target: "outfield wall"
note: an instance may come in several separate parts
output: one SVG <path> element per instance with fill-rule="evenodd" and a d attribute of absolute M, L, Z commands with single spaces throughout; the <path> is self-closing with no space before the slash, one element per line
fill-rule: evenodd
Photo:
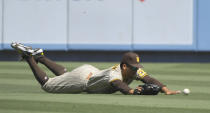
<path fill-rule="evenodd" d="M 0 26 L 1 24 L 0 33 L 0 50 L 11 49 L 9 45 L 12 41 L 21 42 L 36 47 L 43 48 L 49 50 L 103 50 L 114 51 L 118 50 L 125 51 L 129 50 L 142 51 L 210 51 L 209 41 L 210 42 L 209 24 L 210 15 L 209 10 L 210 0 L 0 0 Z"/>

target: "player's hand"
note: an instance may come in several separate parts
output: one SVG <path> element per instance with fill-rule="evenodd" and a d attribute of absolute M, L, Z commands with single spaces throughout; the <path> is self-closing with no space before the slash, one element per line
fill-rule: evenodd
<path fill-rule="evenodd" d="M 163 87 L 162 90 L 166 95 L 171 95 L 180 94 L 182 92 L 178 90 L 176 91 L 169 90 L 167 87 Z"/>
<path fill-rule="evenodd" d="M 164 94 L 168 95 L 172 95 L 179 94 L 182 92 L 178 90 L 179 91 L 168 91 Z"/>
<path fill-rule="evenodd" d="M 140 86 L 136 87 L 136 90 L 137 88 L 139 92 L 140 91 L 142 90 L 142 87 L 138 87 Z"/>
<path fill-rule="evenodd" d="M 136 92 L 134 91 L 137 90 L 135 91 L 140 93 L 142 89 L 142 87 L 136 87 L 136 89 L 131 89 L 129 92 L 129 94 L 133 94 L 132 95 Z"/>

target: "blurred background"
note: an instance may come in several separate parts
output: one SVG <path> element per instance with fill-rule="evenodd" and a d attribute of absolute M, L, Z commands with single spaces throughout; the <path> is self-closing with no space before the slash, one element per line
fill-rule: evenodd
<path fill-rule="evenodd" d="M 209 30 L 210 26 L 210 15 L 209 11 L 210 0 L 0 0 L 0 61 L 13 61 L 19 59 L 17 54 L 10 46 L 10 42 L 19 42 L 35 48 L 43 48 L 46 52 L 46 56 L 58 61 L 120 61 L 121 56 L 124 52 L 133 51 L 139 53 L 143 62 L 210 62 L 210 34 Z"/>

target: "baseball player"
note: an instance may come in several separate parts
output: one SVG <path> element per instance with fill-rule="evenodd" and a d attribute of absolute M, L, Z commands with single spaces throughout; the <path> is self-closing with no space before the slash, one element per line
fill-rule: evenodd
<path fill-rule="evenodd" d="M 128 52 L 124 54 L 122 58 L 121 63 L 107 69 L 100 70 L 95 67 L 91 65 L 86 64 L 79 67 L 75 69 L 70 72 L 68 72 L 66 68 L 52 61 L 45 56 L 42 49 L 32 49 L 32 48 L 19 43 L 11 43 L 11 47 L 18 51 L 22 58 L 26 60 L 30 67 L 36 79 L 40 84 L 43 90 L 50 93 L 82 93 L 80 92 L 95 93 L 110 94 L 119 91 L 125 94 L 137 95 L 145 94 L 156 94 L 160 91 L 168 95 L 177 94 L 181 91 L 174 91 L 170 90 L 164 85 L 160 82 L 154 78 L 150 77 L 147 73 L 143 71 L 142 66 L 139 62 L 139 57 L 136 53 L 132 52 Z M 51 78 L 48 77 L 45 72 L 39 68 L 37 64 L 38 62 L 44 65 L 56 75 L 55 77 Z M 148 84 L 145 86 L 138 86 L 137 88 L 133 89 L 128 86 L 133 80 L 138 80 L 142 82 Z M 157 93 L 154 93 L 156 89 L 157 89 Z M 147 88 L 149 89 L 149 93 L 148 92 Z M 150 91 L 151 87 L 153 89 Z"/>

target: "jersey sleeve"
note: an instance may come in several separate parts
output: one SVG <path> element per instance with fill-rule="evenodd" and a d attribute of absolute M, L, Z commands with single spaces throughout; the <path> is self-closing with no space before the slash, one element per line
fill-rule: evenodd
<path fill-rule="evenodd" d="M 149 76 L 148 75 L 143 69 L 139 68 L 137 71 L 136 76 L 136 80 L 142 80 L 145 76 Z"/>
<path fill-rule="evenodd" d="M 109 82 L 112 82 L 116 80 L 122 80 L 122 76 L 120 75 L 121 73 L 120 74 L 115 72 L 111 72 Z"/>
<path fill-rule="evenodd" d="M 121 80 L 122 82 L 122 76 L 121 71 L 120 71 L 118 66 L 120 65 L 116 65 L 114 66 L 113 66 L 111 71 L 109 75 L 110 75 L 109 78 L 109 82 L 112 82 L 116 80 Z"/>

